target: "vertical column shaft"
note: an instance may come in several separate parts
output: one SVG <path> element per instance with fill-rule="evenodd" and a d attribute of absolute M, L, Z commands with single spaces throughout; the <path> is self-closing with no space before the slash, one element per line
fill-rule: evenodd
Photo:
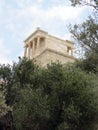
<path fill-rule="evenodd" d="M 29 42 L 28 49 L 28 59 L 30 59 L 30 44 Z"/>
<path fill-rule="evenodd" d="M 73 56 L 73 47 L 71 50 L 71 56 Z"/>
<path fill-rule="evenodd" d="M 34 58 L 34 54 L 35 50 L 34 51 L 35 47 L 35 41 L 33 39 L 32 48 L 32 58 Z"/>
<path fill-rule="evenodd" d="M 27 47 L 25 45 L 24 52 L 24 57 L 28 56 L 27 55 Z"/>
<path fill-rule="evenodd" d="M 67 54 L 69 54 L 69 47 L 67 45 Z"/>
<path fill-rule="evenodd" d="M 39 48 L 40 38 L 38 35 L 37 40 L 37 48 Z"/>

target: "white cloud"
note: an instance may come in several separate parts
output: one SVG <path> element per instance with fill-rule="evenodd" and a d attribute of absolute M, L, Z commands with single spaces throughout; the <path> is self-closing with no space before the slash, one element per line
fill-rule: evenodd
<path fill-rule="evenodd" d="M 51 24 L 51 29 L 55 29 L 55 26 L 59 26 L 60 24 L 59 20 L 60 21 L 64 22 L 65 24 L 69 24 L 65 22 L 70 21 L 71 24 L 74 21 L 76 21 L 76 23 L 80 23 L 82 21 L 81 16 L 82 16 L 82 12 L 86 10 L 86 8 L 84 7 L 80 7 L 76 8 L 69 6 L 56 6 L 49 9 L 40 8 L 36 5 L 37 6 L 32 6 L 26 7 L 22 9 L 18 10 L 16 14 L 18 15 L 15 16 L 16 22 L 19 18 L 19 20 L 23 18 L 24 19 L 25 19 L 24 23 L 25 22 L 27 21 L 27 25 L 24 28 L 24 33 L 26 28 L 27 28 L 30 30 L 26 32 L 30 32 L 25 34 L 27 35 L 33 31 L 37 26 L 41 26 L 40 27 L 49 29 Z M 46 31 L 48 31 L 47 29 Z"/>
<path fill-rule="evenodd" d="M 5 46 L 3 41 L 1 39 L 0 42 L 0 64 L 4 64 L 11 63 L 11 60 L 8 58 L 10 54 L 10 52 Z"/>
<path fill-rule="evenodd" d="M 59 7 L 54 7 L 48 11 L 45 11 L 44 14 L 45 15 L 47 19 L 51 19 L 52 18 L 57 17 L 65 21 L 65 20 L 74 19 L 78 17 L 83 10 L 83 8 L 76 8 L 68 6 L 57 6 Z"/>
<path fill-rule="evenodd" d="M 19 8 L 24 8 L 30 5 L 32 5 L 30 4 L 35 1 L 30 0 L 17 0 L 16 2 Z"/>
<path fill-rule="evenodd" d="M 0 20 L 2 20 L 2 16 L 3 10 L 4 1 L 2 0 L 0 0 Z"/>
<path fill-rule="evenodd" d="M 7 43 L 3 42 L 5 41 L 0 40 L 0 53 L 1 51 L 0 58 L 0 63 L 4 63 L 10 62 L 9 55 L 11 56 L 12 55 L 13 57 L 19 54 L 21 55 L 19 56 L 23 55 L 23 51 L 22 49 L 23 43 L 22 41 L 31 33 L 35 30 L 35 28 L 39 26 L 40 27 L 50 33 L 50 34 L 58 36 L 60 33 L 61 31 L 61 36 L 59 37 L 63 36 L 67 39 L 70 39 L 70 35 L 68 34 L 67 33 L 65 37 L 66 29 L 65 30 L 61 28 L 65 28 L 66 24 L 68 24 L 68 20 L 71 24 L 74 21 L 78 23 L 80 23 L 82 19 L 83 14 L 82 13 L 88 9 L 85 7 L 79 7 L 75 8 L 70 6 L 62 5 L 60 1 L 58 0 L 56 2 L 58 2 L 58 4 L 54 3 L 51 7 L 52 8 L 48 7 L 48 4 L 50 2 L 44 3 L 44 0 L 35 0 L 37 1 L 31 0 L 19 0 L 15 1 L 16 3 L 12 2 L 14 3 L 7 4 L 4 0 L 0 0 L 0 32 L 4 32 L 1 35 L 4 37 L 1 39 L 6 39 Z M 51 0 L 51 3 L 53 3 L 56 1 L 55 0 Z M 9 45 L 9 52 L 8 49 L 5 45 Z M 18 43 L 22 44 L 20 46 L 18 45 L 20 44 L 16 45 Z M 8 36 L 10 36 L 10 40 L 9 41 Z M 47 5 L 46 7 L 44 7 L 46 3 Z M 6 8 L 6 12 L 5 14 L 5 10 Z M 11 47 L 12 49 L 11 51 L 10 49 Z M 7 16 L 6 14 L 7 12 Z"/>
<path fill-rule="evenodd" d="M 22 33 L 21 30 L 21 28 L 25 29 L 23 31 L 24 33 L 27 27 L 30 30 L 30 27 L 31 29 L 31 30 L 37 28 L 35 27 L 39 26 L 47 28 L 51 27 L 49 25 L 53 26 L 52 28 L 53 30 L 54 26 L 60 21 L 56 21 L 57 18 L 59 20 L 66 23 L 67 20 L 71 21 L 69 22 L 75 21 L 79 23 L 81 21 L 79 17 L 81 17 L 82 12 L 85 10 L 85 7 L 81 8 L 80 7 L 76 8 L 69 6 L 56 6 L 46 10 L 46 9 L 42 8 L 44 9 L 38 7 L 37 5 L 35 6 L 30 5 L 24 8 L 20 8 L 13 11 L 11 9 L 11 13 L 9 19 L 6 20 L 6 27 L 10 30 L 15 33 L 16 32 Z M 25 24 L 25 25 L 22 24 L 26 23 Z M 28 31 L 30 32 L 32 31 L 30 31 Z M 32 29 L 31 27 L 32 26 Z"/>
<path fill-rule="evenodd" d="M 75 8 L 70 6 L 56 6 L 49 9 L 48 10 L 40 8 L 36 6 L 31 6 L 27 7 L 21 10 L 18 10 L 16 17 L 17 16 L 21 16 L 26 15 L 28 19 L 28 17 L 33 17 L 35 20 L 35 18 L 39 18 L 39 17 L 45 20 L 49 20 L 50 18 L 50 20 L 56 17 L 57 17 L 63 20 L 72 19 L 77 19 L 75 18 L 79 17 L 83 10 L 85 10 L 85 7 L 79 7 Z"/>
<path fill-rule="evenodd" d="M 70 33 L 66 33 L 64 36 L 64 39 L 67 40 L 72 40 L 71 34 Z"/>
<path fill-rule="evenodd" d="M 41 3 L 45 0 L 37 0 L 38 3 Z"/>
<path fill-rule="evenodd" d="M 85 9 L 85 7 L 79 7 L 75 8 L 70 6 L 55 6 L 49 9 L 41 8 L 36 4 L 36 6 L 31 4 L 31 5 L 23 7 L 25 8 L 21 8 L 14 10 L 10 10 L 10 15 L 8 20 L 6 21 L 8 22 L 22 19 L 22 17 L 25 17 L 26 20 L 30 19 L 28 18 L 33 18 L 34 21 L 35 19 L 39 21 L 39 19 L 43 20 L 45 21 L 54 19 L 56 17 L 64 21 L 67 20 L 71 19 L 75 19 L 78 18 Z M 22 0 L 20 3 L 24 3 L 23 2 L 21 2 L 25 0 Z M 43 0 L 38 0 L 41 1 Z M 29 1 L 31 0 L 27 0 Z"/>

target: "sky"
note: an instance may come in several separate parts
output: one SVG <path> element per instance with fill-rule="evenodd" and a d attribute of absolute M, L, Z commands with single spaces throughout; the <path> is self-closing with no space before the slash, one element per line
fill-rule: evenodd
<path fill-rule="evenodd" d="M 50 34 L 61 38 L 63 39 L 72 40 L 71 35 L 68 30 L 68 25 L 70 24 L 74 25 L 75 24 L 80 24 L 87 19 L 91 12 L 91 8 L 84 6 L 86 7 L 72 7 L 70 1 L 68 0 L 0 0 L 0 64 L 12 64 L 12 62 L 16 62 L 17 61 L 19 56 L 21 56 L 22 58 L 24 51 L 24 41 L 31 33 L 35 31 L 37 27 L 39 27 L 43 30 L 44 30 Z"/>

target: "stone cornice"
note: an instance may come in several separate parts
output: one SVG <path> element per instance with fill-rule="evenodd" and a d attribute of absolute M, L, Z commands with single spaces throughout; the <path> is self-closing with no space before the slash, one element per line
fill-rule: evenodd
<path fill-rule="evenodd" d="M 52 35 L 48 34 L 49 37 L 53 37 L 55 39 L 59 40 L 63 42 L 67 42 L 71 44 L 74 44 L 74 42 L 67 40 L 62 39 Z"/>
<path fill-rule="evenodd" d="M 42 52 L 38 55 L 33 58 L 35 58 L 39 57 L 41 55 L 45 52 L 48 51 L 50 51 L 57 54 L 61 55 L 65 57 L 67 57 L 71 59 L 76 60 L 76 58 L 72 56 L 70 56 L 61 52 L 59 52 L 53 49 L 47 48 L 44 50 L 43 51 L 43 52 Z"/>
<path fill-rule="evenodd" d="M 37 28 L 37 30 L 31 34 L 31 35 L 27 37 L 28 38 L 24 40 L 25 43 L 36 34 L 39 32 L 43 33 L 48 35 L 48 36 L 61 41 L 63 42 L 67 42 L 71 44 L 74 44 L 74 42 L 67 40 L 62 39 L 55 36 L 49 34 L 45 31 L 40 29 L 41 28 Z"/>
<path fill-rule="evenodd" d="M 40 29 L 40 28 L 36 28 L 38 29 L 34 32 L 24 40 L 25 44 L 31 37 L 32 39 L 32 35 L 33 37 L 36 33 L 40 32 L 46 34 L 47 34 L 47 32 L 43 30 Z"/>

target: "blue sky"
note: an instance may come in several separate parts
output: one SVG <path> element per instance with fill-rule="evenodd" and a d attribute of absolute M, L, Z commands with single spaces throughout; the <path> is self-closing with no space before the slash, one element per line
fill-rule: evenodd
<path fill-rule="evenodd" d="M 44 30 L 53 35 L 58 36 L 61 38 L 66 39 L 71 39 L 67 28 L 68 24 L 79 24 L 83 22 L 87 17 L 89 14 L 90 16 L 91 9 L 87 7 L 74 7 L 70 6 L 70 4 L 69 0 L 0 0 L 0 63 L 10 63 L 14 61 L 17 61 L 18 57 L 19 56 L 23 56 L 23 52 L 24 50 L 23 45 L 24 47 L 24 42 L 23 42 L 32 32 L 36 30 L 37 27 L 39 27 Z"/>

